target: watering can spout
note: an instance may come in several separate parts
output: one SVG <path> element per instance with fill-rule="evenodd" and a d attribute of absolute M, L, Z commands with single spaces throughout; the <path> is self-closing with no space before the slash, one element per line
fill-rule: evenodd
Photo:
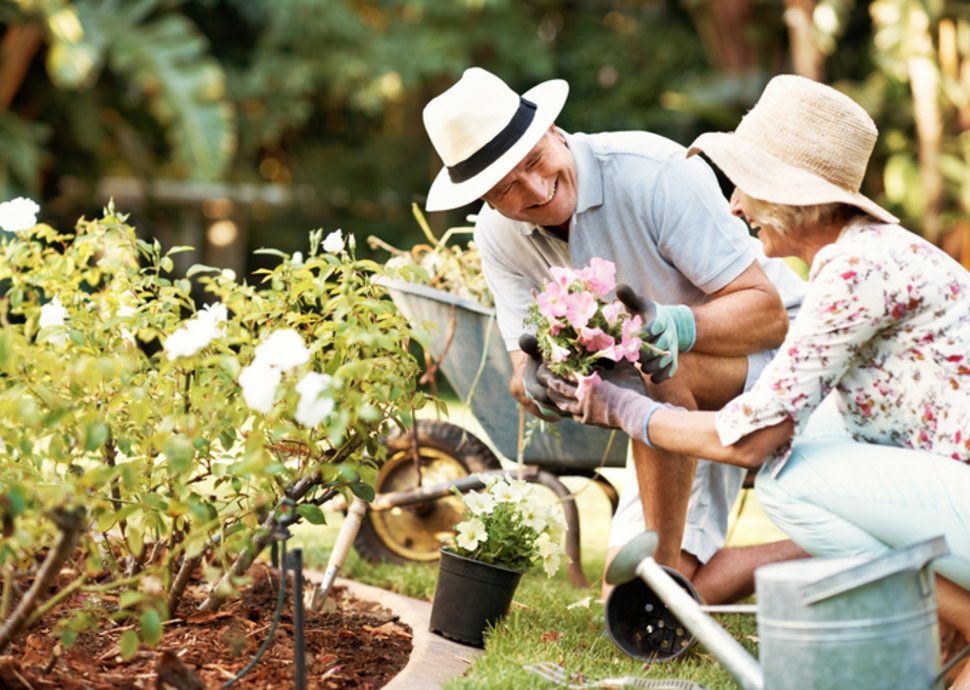
<path fill-rule="evenodd" d="M 657 547 L 657 534 L 652 531 L 647 531 L 628 543 L 617 555 L 607 572 L 606 579 L 610 584 L 619 585 L 639 577 L 659 596 L 680 622 L 692 632 L 698 641 L 713 653 L 744 690 L 764 690 L 764 677 L 760 666 L 756 660 L 714 620 L 702 611 L 697 600 L 662 567 L 651 558 Z"/>

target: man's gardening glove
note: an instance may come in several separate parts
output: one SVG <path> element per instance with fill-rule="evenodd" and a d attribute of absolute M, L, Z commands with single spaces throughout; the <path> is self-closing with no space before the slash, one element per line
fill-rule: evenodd
<path fill-rule="evenodd" d="M 661 383 L 673 376 L 676 371 L 679 353 L 690 351 L 696 340 L 696 327 L 694 315 L 687 305 L 662 305 L 638 295 L 629 285 L 621 284 L 616 287 L 616 295 L 630 313 L 640 315 L 644 322 L 643 339 L 662 352 L 652 352 L 646 349 L 640 352 L 640 364 L 643 371 L 650 374 L 653 383 Z"/>
<path fill-rule="evenodd" d="M 558 408 L 569 414 L 578 421 L 603 427 L 621 429 L 634 439 L 644 442 L 651 447 L 646 428 L 648 420 L 656 410 L 667 405 L 657 402 L 646 395 L 640 374 L 631 363 L 621 363 L 609 370 L 601 370 L 577 383 L 555 375 L 543 366 L 538 373 L 539 380 L 545 384 Z"/>
<path fill-rule="evenodd" d="M 519 339 L 519 348 L 528 356 L 526 362 L 523 378 L 523 385 L 527 397 L 539 410 L 546 419 L 545 421 L 557 421 L 565 415 L 557 406 L 550 396 L 546 386 L 538 380 L 537 373 L 543 361 L 538 342 L 534 335 L 525 332 Z"/>

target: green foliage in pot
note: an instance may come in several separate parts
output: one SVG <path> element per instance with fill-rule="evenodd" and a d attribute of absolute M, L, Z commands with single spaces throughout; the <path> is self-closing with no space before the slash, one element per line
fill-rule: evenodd
<path fill-rule="evenodd" d="M 379 439 L 389 423 L 405 424 L 426 399 L 414 389 L 419 367 L 407 350 L 413 332 L 374 279 L 383 271 L 378 263 L 356 259 L 354 237 L 311 231 L 307 255 L 278 253 L 279 264 L 261 272 L 259 286 L 237 280 L 233 272 L 195 265 L 184 278 L 171 275 L 174 254 L 186 249 L 144 240 L 110 204 L 98 220 L 81 219 L 72 233 L 35 222 L 24 201 L 0 207 L 0 224 L 13 231 L 0 239 L 0 511 L 3 538 L 0 542 L 0 649 L 59 601 L 67 601 L 71 613 L 59 625 L 61 640 L 70 644 L 80 632 L 112 621 L 135 625 L 122 637 L 121 654 L 133 656 L 141 642 L 157 643 L 191 576 L 201 568 L 214 587 L 205 607 L 216 608 L 234 589 L 261 548 L 270 542 L 281 513 L 292 510 L 311 523 L 323 523 L 322 502 L 340 493 L 372 498 L 375 470 L 385 451 Z M 12 607 L 13 582 L 26 576 L 36 588 Z M 71 568 L 71 584 L 52 596 L 47 587 L 62 569 Z M 198 310 L 191 294 L 193 277 L 212 303 Z"/>

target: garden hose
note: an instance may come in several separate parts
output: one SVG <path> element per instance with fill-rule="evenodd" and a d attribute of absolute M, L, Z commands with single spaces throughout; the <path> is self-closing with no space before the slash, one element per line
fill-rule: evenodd
<path fill-rule="evenodd" d="M 286 544 L 285 539 L 282 543 L 280 569 L 281 574 L 279 591 L 276 606 L 270 628 L 266 638 L 261 646 L 252 659 L 231 679 L 222 686 L 223 689 L 228 688 L 248 673 L 260 660 L 272 641 L 281 618 L 285 600 L 286 566 Z"/>

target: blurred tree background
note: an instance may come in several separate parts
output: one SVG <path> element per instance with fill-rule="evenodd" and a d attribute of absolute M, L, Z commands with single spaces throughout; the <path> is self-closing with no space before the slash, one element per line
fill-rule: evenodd
<path fill-rule="evenodd" d="M 705 129 L 732 129 L 772 75 L 792 71 L 832 84 L 862 102 L 881 128 L 880 142 L 864 190 L 902 217 L 905 222 L 970 266 L 970 3 L 962 0 L 192 0 L 0 0 L 0 201 L 24 194 L 42 203 L 42 219 L 69 228 L 81 214 L 95 215 L 111 196 L 142 231 L 168 244 L 191 244 L 199 250 L 182 261 L 252 270 L 251 250 L 266 245 L 289 251 L 303 249 L 310 228 L 344 229 L 362 240 L 372 233 L 401 248 L 423 240 L 409 206 L 420 202 L 439 164 L 420 121 L 423 105 L 472 65 L 486 66 L 521 91 L 553 76 L 568 80 L 572 93 L 558 124 L 569 130 L 650 129 L 686 144 Z M 474 206 L 430 219 L 437 231 L 462 222 Z"/>

